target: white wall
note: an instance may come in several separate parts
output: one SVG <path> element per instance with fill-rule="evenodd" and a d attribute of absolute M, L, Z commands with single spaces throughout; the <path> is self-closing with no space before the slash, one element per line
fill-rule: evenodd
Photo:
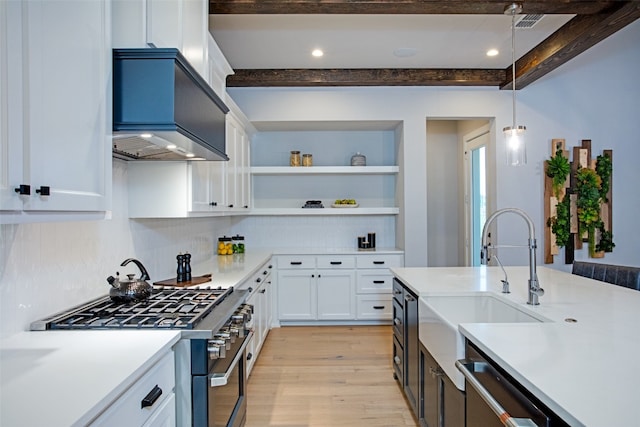
<path fill-rule="evenodd" d="M 518 168 L 507 167 L 503 160 L 503 142 L 499 135 L 496 139 L 497 208 L 518 207 L 529 213 L 536 226 L 539 243 L 538 257 L 542 260 L 543 200 L 543 181 L 542 164 L 550 155 L 550 141 L 554 138 L 565 138 L 569 146 L 578 145 L 581 139 L 592 139 L 594 153 L 611 147 L 614 153 L 613 192 L 613 230 L 616 249 L 602 261 L 640 266 L 640 230 L 633 220 L 640 205 L 640 194 L 637 190 L 637 160 L 640 156 L 640 145 L 636 141 L 640 132 L 640 80 L 636 77 L 640 65 L 640 20 L 617 33 L 533 84 L 518 92 L 518 122 L 527 126 L 528 165 Z M 427 218 L 426 195 L 426 119 L 495 117 L 494 130 L 511 124 L 511 93 L 488 88 L 387 87 L 365 88 L 336 88 L 229 88 L 230 95 L 252 121 L 369 120 L 397 120 L 403 122 L 404 210 L 398 241 L 404 241 L 406 266 L 427 266 Z M 499 230 L 501 243 L 523 243 L 528 233 L 519 218 L 503 218 Z M 527 260 L 526 250 L 504 255 L 504 262 L 510 264 L 525 264 Z M 555 268 L 563 268 L 563 257 L 557 257 Z M 585 253 L 577 253 L 576 258 L 585 258 Z"/>
<path fill-rule="evenodd" d="M 459 219 L 460 207 L 458 198 L 459 182 L 462 178 L 463 174 L 459 167 L 459 154 L 457 128 L 457 121 L 449 120 L 427 120 L 427 146 L 426 150 L 427 188 L 426 192 L 428 216 L 427 226 L 428 244 L 428 267 L 461 266 L 459 258 L 459 245 L 463 236 L 463 229 L 459 229 Z"/>
<path fill-rule="evenodd" d="M 0 338 L 28 329 L 30 322 L 108 293 L 107 277 L 118 271 L 122 273 L 139 273 L 133 263 L 123 268 L 119 264 L 128 257 L 138 258 L 146 267 L 153 281 L 167 279 L 175 275 L 176 253 L 187 251 L 193 254 L 192 264 L 211 255 L 218 236 L 230 233 L 230 220 L 226 218 L 192 219 L 186 220 L 150 220 L 132 221 L 128 219 L 126 182 L 127 171 L 125 162 L 113 160 L 113 219 L 104 221 L 47 223 L 18 225 L 0 225 Z"/>

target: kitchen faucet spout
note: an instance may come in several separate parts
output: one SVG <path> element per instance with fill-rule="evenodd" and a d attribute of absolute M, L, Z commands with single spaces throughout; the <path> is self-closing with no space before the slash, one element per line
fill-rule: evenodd
<path fill-rule="evenodd" d="M 500 216 L 505 213 L 513 213 L 518 215 L 524 219 L 528 227 L 529 235 L 528 243 L 526 246 L 529 250 L 529 269 L 530 277 L 528 283 L 528 299 L 527 303 L 531 305 L 539 305 L 539 296 L 543 295 L 544 291 L 540 286 L 538 281 L 536 267 L 537 267 L 536 256 L 536 252 L 537 246 L 536 241 L 534 224 L 530 217 L 522 210 L 515 208 L 504 208 L 493 213 L 486 221 L 483 228 L 482 236 L 481 263 L 485 265 L 490 261 L 490 248 L 496 248 L 500 246 L 493 246 L 488 242 L 489 230 L 489 226 Z"/>

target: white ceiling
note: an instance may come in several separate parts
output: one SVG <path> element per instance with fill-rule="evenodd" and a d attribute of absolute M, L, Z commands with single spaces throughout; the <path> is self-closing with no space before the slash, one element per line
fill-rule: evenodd
<path fill-rule="evenodd" d="M 503 69 L 511 65 L 511 16 L 501 15 L 238 15 L 209 15 L 210 31 L 233 69 L 339 68 L 494 68 Z M 516 30 L 516 59 L 530 50 L 571 19 L 575 15 L 545 15 L 533 28 Z M 408 57 L 397 57 L 393 52 L 398 49 L 415 50 L 415 55 Z M 321 48 L 326 53 L 320 58 L 311 57 L 311 50 Z M 499 49 L 500 55 L 487 58 L 486 51 L 491 48 Z"/>

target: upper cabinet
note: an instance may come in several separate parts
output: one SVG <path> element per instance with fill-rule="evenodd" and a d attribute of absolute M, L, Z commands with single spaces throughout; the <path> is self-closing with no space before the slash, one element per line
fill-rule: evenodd
<path fill-rule="evenodd" d="M 224 101 L 226 75 L 233 73 L 231 68 L 213 40 L 208 30 L 208 1 L 202 0 L 113 0 L 113 48 L 142 48 L 146 47 L 169 48 L 177 48 L 187 60 L 210 85 Z"/>
<path fill-rule="evenodd" d="M 129 213 L 130 218 L 166 218 L 229 215 L 240 215 L 249 213 L 251 195 L 250 190 L 249 163 L 250 125 L 239 112 L 233 113 L 234 104 L 231 111 L 226 118 L 226 150 L 230 161 L 160 161 L 152 162 L 136 161 L 128 163 Z"/>
<path fill-rule="evenodd" d="M 398 122 L 321 122 L 317 123 L 258 123 L 256 127 L 260 130 L 252 140 L 252 174 L 253 214 L 260 215 L 395 215 L 399 213 L 398 200 L 396 196 L 397 178 L 399 172 L 397 132 Z M 299 166 L 290 166 L 291 151 L 299 151 L 301 156 L 311 155 L 312 166 L 304 166 L 304 158 Z M 337 199 L 353 199 L 358 205 L 332 206 Z M 321 201 L 324 208 L 302 208 L 308 200 Z M 362 165 L 360 156 L 366 157 L 366 164 Z M 352 166 L 353 155 L 359 155 L 354 161 Z"/>
<path fill-rule="evenodd" d="M 208 19 L 207 2 L 203 0 L 113 0 L 113 48 L 142 48 L 146 47 L 169 48 L 177 48 L 205 80 L 208 73 L 207 51 Z"/>
<path fill-rule="evenodd" d="M 110 0 L 97 0 L 88 2 L 31 0 L 27 2 L 0 2 L 0 167 L 0 206 L 2 223 L 36 222 L 86 218 L 102 218 L 111 207 L 111 20 Z"/>

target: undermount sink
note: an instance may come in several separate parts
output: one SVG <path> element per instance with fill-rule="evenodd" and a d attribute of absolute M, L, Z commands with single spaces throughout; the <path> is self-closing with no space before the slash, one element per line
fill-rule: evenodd
<path fill-rule="evenodd" d="M 535 323 L 548 321 L 547 319 L 529 312 L 523 307 L 503 301 L 499 297 L 486 293 L 469 295 L 427 296 L 420 298 L 420 305 L 419 309 L 420 323 L 419 333 L 421 341 L 448 376 L 460 390 L 464 390 L 464 377 L 455 367 L 455 361 L 464 358 L 464 338 L 458 330 L 458 325 L 462 323 Z"/>

